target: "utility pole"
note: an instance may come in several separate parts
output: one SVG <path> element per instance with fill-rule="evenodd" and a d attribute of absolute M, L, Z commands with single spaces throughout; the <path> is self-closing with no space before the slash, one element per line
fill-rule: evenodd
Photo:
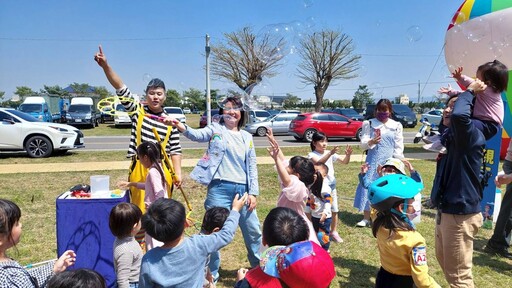
<path fill-rule="evenodd" d="M 210 38 L 208 34 L 206 34 L 206 44 L 205 48 L 206 58 L 206 109 L 207 125 L 211 125 L 211 103 L 210 86 L 209 65 L 209 59 L 210 49 L 209 42 Z"/>
<path fill-rule="evenodd" d="M 421 94 L 420 89 L 420 80 L 418 80 L 418 104 L 420 104 L 420 95 L 421 97 L 420 92 Z"/>

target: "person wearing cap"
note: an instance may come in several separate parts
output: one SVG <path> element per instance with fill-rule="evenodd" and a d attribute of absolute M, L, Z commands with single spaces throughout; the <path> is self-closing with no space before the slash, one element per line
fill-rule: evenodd
<path fill-rule="evenodd" d="M 208 149 L 191 173 L 190 178 L 203 185 L 207 186 L 207 193 L 204 205 L 206 210 L 212 207 L 221 207 L 230 208 L 232 201 L 236 195 L 241 195 L 246 192 L 249 194 L 247 204 L 240 212 L 240 220 L 239 225 L 241 229 L 247 251 L 248 260 L 252 268 L 259 264 L 259 250 L 261 243 L 261 234 L 260 223 L 256 212 L 257 198 L 259 194 L 259 187 L 255 148 L 252 135 L 243 129 L 248 120 L 248 111 L 245 111 L 243 100 L 237 95 L 232 95 L 219 102 L 219 115 L 223 115 L 218 122 L 213 122 L 204 128 L 194 129 L 171 117 L 167 117 L 163 122 L 176 128 L 187 138 L 196 142 L 208 142 Z M 219 252 L 211 253 L 209 267 L 213 276 L 216 281 L 219 277 L 220 257 Z"/>
<path fill-rule="evenodd" d="M 382 165 L 378 165 L 378 170 L 379 176 L 385 176 L 391 174 L 398 174 L 406 175 L 406 166 L 411 178 L 418 182 L 422 182 L 421 174 L 415 170 L 410 162 L 404 159 L 388 158 Z M 364 186 L 366 190 L 370 186 L 372 182 L 367 176 L 367 172 L 369 168 L 368 164 L 364 163 L 361 168 L 361 173 L 358 175 L 360 184 Z"/>
<path fill-rule="evenodd" d="M 425 240 L 420 233 L 415 230 L 415 226 L 412 222 L 420 208 L 414 204 L 414 198 L 423 188 L 423 184 L 407 176 L 400 174 L 390 174 L 376 179 L 369 187 L 369 198 L 372 207 L 378 211 L 372 226 L 373 236 L 377 238 L 381 267 L 376 278 L 376 288 L 385 287 L 440 287 L 433 278 L 428 275 L 426 244 Z"/>
<path fill-rule="evenodd" d="M 474 287 L 472 271 L 473 243 L 475 237 L 483 223 L 483 217 L 481 209 L 481 203 L 483 190 L 482 169 L 484 150 L 486 143 L 485 136 L 474 124 L 471 117 L 475 93 L 483 91 L 486 87 L 485 83 L 477 79 L 464 92 L 449 99 L 443 114 L 443 124 L 449 128 L 450 134 L 447 138 L 447 154 L 439 154 L 431 194 L 431 204 L 437 208 L 435 236 L 436 257 L 447 281 L 451 287 Z"/>
<path fill-rule="evenodd" d="M 336 274 L 333 260 L 327 251 L 317 244 L 311 241 L 301 241 L 285 246 L 273 246 L 269 248 L 262 254 L 262 258 L 259 269 L 259 279 L 252 279 L 248 281 L 238 281 L 234 288 L 274 288 L 282 287 L 305 288 L 324 288 L 329 287 Z M 250 283 L 254 280 L 255 284 Z"/>

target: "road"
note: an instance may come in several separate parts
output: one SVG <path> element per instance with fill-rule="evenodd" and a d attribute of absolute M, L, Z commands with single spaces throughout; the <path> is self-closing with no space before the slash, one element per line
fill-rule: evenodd
<path fill-rule="evenodd" d="M 85 149 L 80 151 L 99 151 L 126 150 L 129 142 L 129 136 L 99 136 L 91 137 L 92 136 L 84 138 L 85 145 Z M 285 135 L 283 136 L 275 136 L 281 147 L 308 146 L 310 143 L 295 141 L 292 136 Z M 183 148 L 200 148 L 204 149 L 207 147 L 207 143 L 199 143 L 191 141 L 181 135 L 180 140 Z M 268 147 L 268 141 L 266 137 L 258 137 L 254 136 L 254 143 L 256 148 L 261 148 Z M 360 142 L 352 140 L 330 140 L 329 142 L 333 145 L 344 145 L 348 144 L 352 145 L 356 145 Z M 416 132 L 404 132 L 404 143 L 413 143 L 413 139 Z"/>

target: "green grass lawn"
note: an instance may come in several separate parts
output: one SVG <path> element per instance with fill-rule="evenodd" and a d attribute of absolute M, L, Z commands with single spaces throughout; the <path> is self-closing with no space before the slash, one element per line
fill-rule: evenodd
<path fill-rule="evenodd" d="M 111 189 L 118 180 L 124 180 L 127 176 L 125 170 L 105 171 L 27 174 L 0 174 L 0 198 L 13 199 L 22 209 L 23 234 L 22 239 L 17 246 L 19 253 L 14 249 L 9 250 L 11 256 L 24 265 L 56 257 L 56 231 L 55 200 L 57 196 L 72 186 L 79 183 L 88 183 L 91 175 L 103 174 L 110 175 Z M 331 287 L 373 287 L 376 274 L 380 264 L 375 239 L 368 228 L 356 228 L 355 225 L 362 217 L 351 205 L 357 183 L 360 161 L 356 161 L 346 165 L 335 165 L 336 177 L 338 181 L 340 220 L 338 230 L 345 243 L 331 245 L 331 254 L 336 266 L 336 277 Z M 476 287 L 510 287 L 512 283 L 512 261 L 490 256 L 479 251 L 491 235 L 492 231 L 481 229 L 475 240 L 474 266 L 473 273 L 475 277 Z M 238 231 L 232 244 L 223 249 L 222 254 L 223 260 L 221 273 L 222 277 L 218 287 L 233 287 L 237 268 L 248 266 L 245 249 L 240 231 Z M 261 222 L 276 203 L 279 189 L 276 173 L 271 165 L 259 165 L 258 169 L 261 194 L 258 198 L 258 214 Z M 416 226 L 426 240 L 430 273 L 442 287 L 448 287 L 434 255 L 434 210 L 424 209 L 421 216 L 422 222 Z M 206 189 L 187 177 L 192 168 L 184 168 L 184 189 L 192 203 L 193 209 L 192 218 L 201 219 L 204 212 L 203 205 Z M 107 155 L 94 152 L 74 152 L 64 157 L 53 157 L 48 159 L 66 161 L 71 160 L 76 162 L 93 161 L 108 158 L 124 160 L 124 152 L 119 151 Z M 429 196 L 435 168 L 434 160 L 418 160 L 412 162 L 423 178 L 426 186 L 423 192 L 424 197 Z M 308 151 L 307 147 L 284 149 L 285 155 L 305 155 Z M 202 152 L 198 149 L 184 151 L 184 157 L 195 157 Z M 13 159 L 0 159 L 0 164 L 12 163 Z M 176 192 L 176 200 L 183 201 L 183 197 Z M 192 234 L 197 233 L 195 229 L 188 229 L 187 233 Z M 259 148 L 258 155 L 262 156 L 266 153 Z M 78 255 L 78 257 L 87 257 L 87 255 Z"/>

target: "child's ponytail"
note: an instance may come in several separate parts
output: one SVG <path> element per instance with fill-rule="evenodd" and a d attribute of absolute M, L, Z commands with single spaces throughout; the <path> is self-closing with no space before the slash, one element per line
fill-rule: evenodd
<path fill-rule="evenodd" d="M 310 185 L 309 189 L 313 195 L 315 195 L 317 198 L 322 199 L 321 192 L 322 192 L 323 180 L 324 180 L 322 175 L 320 171 L 316 170 L 314 175 L 314 179 L 315 179 L 311 186 Z"/>

